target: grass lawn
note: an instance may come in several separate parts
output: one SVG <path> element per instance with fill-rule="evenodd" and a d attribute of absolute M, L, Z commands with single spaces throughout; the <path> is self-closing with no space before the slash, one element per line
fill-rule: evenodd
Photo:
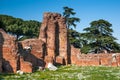
<path fill-rule="evenodd" d="M 61 66 L 57 69 L 59 70 L 54 71 L 50 71 L 46 69 L 47 70 L 41 71 L 37 71 L 33 73 L 21 74 L 23 75 L 15 74 L 0 74 L 0 80 L 120 80 L 120 67 L 107 67 L 101 66 L 97 67 L 93 66 L 95 67 L 90 66 L 84 67 L 80 67 L 73 65 L 69 66 Z"/>

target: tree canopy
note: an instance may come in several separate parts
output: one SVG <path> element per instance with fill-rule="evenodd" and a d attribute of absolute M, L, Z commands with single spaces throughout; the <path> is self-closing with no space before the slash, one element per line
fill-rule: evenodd
<path fill-rule="evenodd" d="M 81 47 L 80 40 L 81 42 L 80 37 L 80 33 L 75 30 L 71 29 L 69 29 L 69 35 L 70 45 L 71 43 L 74 47 L 79 48 Z"/>
<path fill-rule="evenodd" d="M 63 8 L 64 12 L 63 13 L 64 18 L 65 16 L 66 22 L 66 23 L 68 31 L 68 37 L 70 41 L 70 42 L 74 47 L 79 48 L 80 48 L 79 34 L 79 32 L 78 32 L 74 30 L 73 31 L 72 25 L 75 29 L 76 27 L 76 22 L 80 22 L 80 19 L 76 17 L 73 16 L 77 13 L 73 11 L 75 10 L 71 8 L 70 8 L 66 6 L 64 7 Z"/>
<path fill-rule="evenodd" d="M 23 39 L 37 37 L 39 33 L 40 22 L 33 20 L 25 21 L 19 18 L 15 18 L 11 16 L 5 15 L 0 15 L 0 26 L 1 24 L 0 28 L 4 29 L 7 33 L 11 34 L 17 37 L 18 40 Z"/>
<path fill-rule="evenodd" d="M 66 23 L 68 30 L 70 27 L 71 26 L 72 26 L 76 28 L 76 24 L 75 23 L 80 21 L 80 19 L 76 17 L 71 17 L 74 16 L 76 13 L 73 11 L 75 10 L 66 6 L 64 8 L 63 6 L 63 11 L 64 9 L 63 15 L 66 19 Z"/>
<path fill-rule="evenodd" d="M 104 50 L 109 51 L 107 52 L 113 51 L 117 52 L 120 51 L 120 46 L 115 40 L 117 39 L 112 35 L 113 31 L 112 28 L 112 24 L 105 20 L 101 19 L 100 20 L 94 21 L 93 20 L 90 24 L 90 27 L 84 28 L 85 33 L 83 33 L 81 34 L 81 38 L 84 40 L 86 40 L 87 44 L 83 45 L 82 50 L 83 52 L 88 52 L 86 53 L 91 52 L 98 53 Z M 85 50 L 86 48 L 86 51 Z"/>

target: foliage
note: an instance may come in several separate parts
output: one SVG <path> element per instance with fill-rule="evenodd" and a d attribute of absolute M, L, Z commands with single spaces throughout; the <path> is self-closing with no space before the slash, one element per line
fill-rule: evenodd
<path fill-rule="evenodd" d="M 4 29 L 7 33 L 11 34 L 17 37 L 17 38 L 19 41 L 22 37 L 22 39 L 27 37 L 28 38 L 38 37 L 39 30 L 40 24 L 40 22 L 32 20 L 26 21 L 23 20 L 19 18 L 15 18 L 11 16 L 5 15 L 0 15 L 0 26 L 1 24 L 0 28 Z"/>
<path fill-rule="evenodd" d="M 84 67 L 80 67 L 73 65 L 71 66 L 63 66 L 59 67 L 57 71 L 50 71 L 45 69 L 44 71 L 37 71 L 33 73 L 27 73 L 22 75 L 16 74 L 0 74 L 0 79 L 3 80 L 97 80 L 95 79 L 100 80 L 120 80 L 120 67 L 108 67 L 100 66 L 102 67 L 98 66 L 98 67 L 93 66 L 95 67 L 90 66 Z"/>
<path fill-rule="evenodd" d="M 80 33 L 75 30 L 71 29 L 69 29 L 69 35 L 70 45 L 71 43 L 74 47 L 79 48 L 81 47 L 80 40 Z"/>
<path fill-rule="evenodd" d="M 71 25 L 72 26 L 75 28 L 76 28 L 76 24 L 75 23 L 80 21 L 80 19 L 76 17 L 70 17 L 73 16 L 76 14 L 74 11 L 75 10 L 66 6 L 64 8 L 63 6 L 64 13 L 63 11 L 63 16 L 64 16 L 66 20 L 66 24 L 68 29 L 68 35 L 69 33 L 68 37 L 70 41 L 70 42 L 74 47 L 79 48 L 80 48 L 79 34 L 79 33 L 71 28 L 70 30 Z"/>
<path fill-rule="evenodd" d="M 98 53 L 104 50 L 107 50 L 108 52 L 112 51 L 116 52 L 120 51 L 120 46 L 116 41 L 115 43 L 116 38 L 112 36 L 112 31 L 113 33 L 112 27 L 111 29 L 112 24 L 105 20 L 101 19 L 100 20 L 91 22 L 90 25 L 91 26 L 86 28 L 83 30 L 87 32 L 81 34 L 81 38 L 85 40 L 86 40 L 87 44 L 85 46 L 84 44 L 82 48 L 81 48 L 84 53 L 84 49 L 87 49 L 86 53 L 87 51 L 87 53 L 90 52 Z"/>
<path fill-rule="evenodd" d="M 105 50 L 109 52 L 113 51 L 116 52 L 120 52 L 120 45 L 114 40 L 116 40 L 115 36 L 114 38 L 112 34 L 113 32 L 113 31 L 111 27 L 112 27 L 112 24 L 105 20 L 101 19 L 97 21 L 94 21 L 90 23 L 90 27 L 88 27 L 84 29 L 85 33 L 80 33 L 72 29 L 72 28 L 70 29 L 71 26 L 76 27 L 76 26 L 75 22 L 79 22 L 80 19 L 75 17 L 70 17 L 73 16 L 77 13 L 74 12 L 74 9 L 67 7 L 63 7 L 64 10 L 63 15 L 66 19 L 66 23 L 68 30 L 69 37 L 68 35 L 71 44 L 75 47 L 77 48 L 81 48 L 82 53 L 87 53 L 91 52 L 95 53 L 99 53 Z"/>
<path fill-rule="evenodd" d="M 73 13 L 74 9 L 70 8 L 66 6 L 67 7 L 63 7 L 64 13 L 63 11 L 63 15 L 66 19 L 66 23 L 68 30 L 70 27 L 71 26 L 76 27 L 76 26 L 75 22 L 79 22 L 81 20 L 79 18 L 75 17 L 70 17 L 76 14 L 74 11 Z"/>

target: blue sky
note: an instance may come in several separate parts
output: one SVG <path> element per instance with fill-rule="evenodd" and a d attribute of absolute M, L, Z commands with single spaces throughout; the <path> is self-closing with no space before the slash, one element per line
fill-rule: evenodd
<path fill-rule="evenodd" d="M 76 15 L 75 16 L 80 18 L 81 19 L 80 23 L 77 24 L 77 26 L 76 30 L 80 32 L 83 32 L 83 29 L 86 27 L 88 27 L 90 22 L 95 20 L 104 19 L 108 21 L 113 24 L 112 28 L 114 31 L 113 35 L 117 38 L 119 43 L 120 43 L 120 38 L 119 33 L 120 35 L 120 28 L 119 30 L 120 24 L 120 0 L 0 0 L 0 14 L 4 14 L 9 15 L 16 17 L 21 18 L 25 20 L 33 20 L 42 21 L 43 13 L 46 12 L 55 12 L 62 13 L 63 11 L 62 7 L 67 6 L 73 8 L 76 13 Z"/>

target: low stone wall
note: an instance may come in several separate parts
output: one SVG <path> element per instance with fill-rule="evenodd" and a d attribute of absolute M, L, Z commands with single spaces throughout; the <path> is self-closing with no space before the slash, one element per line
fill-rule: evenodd
<path fill-rule="evenodd" d="M 75 64 L 81 66 L 97 66 L 101 65 L 106 66 L 120 66 L 120 53 L 115 53 L 107 54 L 102 53 L 98 54 L 86 54 L 72 55 L 71 58 L 71 64 Z M 117 56 L 112 56 L 115 54 Z"/>

